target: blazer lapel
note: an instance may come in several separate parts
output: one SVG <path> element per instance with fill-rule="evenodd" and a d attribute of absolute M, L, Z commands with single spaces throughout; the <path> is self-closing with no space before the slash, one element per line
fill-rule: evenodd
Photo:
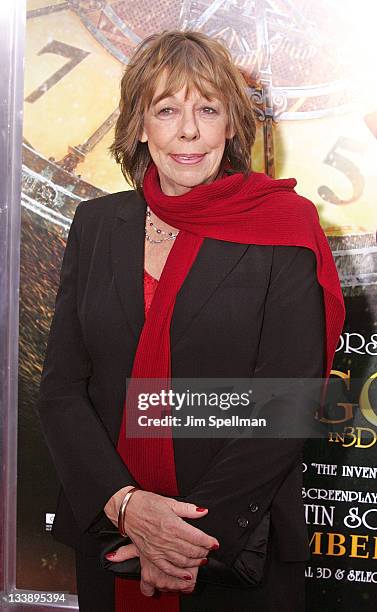
<path fill-rule="evenodd" d="M 118 205 L 111 236 L 111 256 L 116 286 L 128 322 L 137 340 L 144 324 L 144 294 L 143 281 L 146 201 L 134 191 L 124 192 L 124 196 Z M 221 283 L 243 256 L 249 245 L 205 238 L 197 256 L 177 296 L 171 323 L 171 347 L 173 348 L 187 331 L 191 323 Z"/>
<path fill-rule="evenodd" d="M 209 238 L 205 238 L 194 262 L 177 296 L 172 318 L 171 331 L 171 347 L 173 348 L 189 329 L 191 323 L 226 277 L 237 264 L 248 248 L 248 244 L 233 243 Z"/>
<path fill-rule="evenodd" d="M 128 322 L 137 340 L 144 324 L 144 292 L 143 285 L 145 221 L 146 203 L 135 191 L 124 192 L 124 196 L 118 204 L 111 234 L 111 256 L 116 288 Z"/>

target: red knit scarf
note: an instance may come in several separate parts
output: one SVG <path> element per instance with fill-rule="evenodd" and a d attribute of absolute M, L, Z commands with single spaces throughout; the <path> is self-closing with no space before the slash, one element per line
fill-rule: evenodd
<path fill-rule="evenodd" d="M 310 248 L 317 257 L 317 278 L 323 289 L 325 312 L 326 342 L 326 378 L 329 376 L 335 351 L 345 318 L 345 308 L 337 271 L 327 239 L 320 225 L 316 207 L 311 201 L 293 191 L 297 183 L 295 179 L 273 179 L 262 173 L 253 172 L 247 177 L 240 173 L 226 175 L 209 184 L 200 184 L 181 196 L 168 196 L 161 191 L 157 167 L 152 161 L 145 175 L 143 186 L 144 196 L 152 211 L 163 221 L 180 230 L 167 259 L 141 333 L 133 365 L 132 378 L 159 378 L 167 381 L 167 389 L 171 375 L 170 352 L 170 326 L 176 297 L 196 257 L 205 237 L 244 244 L 300 246 Z M 129 400 L 131 393 L 128 389 L 117 449 L 135 479 L 143 489 L 168 496 L 179 494 L 176 479 L 172 438 L 126 438 L 126 404 L 131 411 Z M 177 612 L 179 608 L 179 596 L 163 594 L 160 599 L 148 598 L 139 593 L 139 582 L 117 579 L 116 590 L 116 611 L 137 612 Z"/>

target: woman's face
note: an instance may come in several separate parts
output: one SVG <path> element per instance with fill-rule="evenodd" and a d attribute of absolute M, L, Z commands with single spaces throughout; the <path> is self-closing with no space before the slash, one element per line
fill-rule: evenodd
<path fill-rule="evenodd" d="M 186 88 L 183 88 L 172 96 L 155 102 L 164 89 L 164 84 L 160 79 L 150 107 L 144 114 L 144 121 L 143 132 L 140 140 L 148 143 L 149 151 L 152 158 L 157 167 L 162 191 L 168 195 L 181 195 L 189 191 L 197 185 L 212 182 L 217 176 L 224 150 L 226 138 L 230 138 L 234 135 L 227 132 L 227 115 L 226 110 L 222 102 L 216 98 L 209 100 L 203 97 L 197 90 L 193 90 L 185 101 Z"/>

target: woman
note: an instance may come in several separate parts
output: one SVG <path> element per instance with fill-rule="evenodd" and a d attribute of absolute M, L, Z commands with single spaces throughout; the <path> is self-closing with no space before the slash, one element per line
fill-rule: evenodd
<path fill-rule="evenodd" d="M 134 189 L 78 204 L 67 243 L 45 361 L 38 405 L 44 430 L 62 485 L 52 533 L 57 539 L 75 548 L 79 605 L 82 612 L 147 610 L 296 612 L 304 610 L 304 568 L 309 550 L 301 494 L 301 439 L 138 439 L 127 435 L 126 415 L 132 410 L 126 390 L 126 378 L 169 378 L 328 377 L 345 315 L 336 268 L 313 203 L 294 193 L 295 179 L 276 180 L 251 171 L 251 152 L 256 130 L 254 114 L 241 77 L 224 46 L 201 33 L 172 31 L 149 37 L 138 48 L 122 79 L 120 113 L 111 150 Z M 250 590 L 197 582 L 199 568 L 212 558 L 231 567 L 268 511 L 271 515 L 268 554 L 262 581 Z M 123 500 L 128 500 L 119 525 L 133 542 L 119 548 L 111 558 L 114 563 L 139 556 L 141 581 L 119 579 L 99 565 L 99 531 L 104 527 L 117 525 Z"/>

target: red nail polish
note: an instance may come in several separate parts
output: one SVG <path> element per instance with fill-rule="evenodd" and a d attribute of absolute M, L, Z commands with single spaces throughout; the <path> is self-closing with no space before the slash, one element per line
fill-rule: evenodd
<path fill-rule="evenodd" d="M 207 510 L 207 508 L 197 507 L 196 506 L 196 511 L 198 512 L 202 512 Z"/>
<path fill-rule="evenodd" d="M 203 566 L 207 564 L 208 563 L 208 559 L 206 558 L 204 559 L 202 559 L 202 561 L 200 563 L 201 566 Z"/>
<path fill-rule="evenodd" d="M 109 552 L 111 553 L 108 553 L 104 556 L 108 559 L 111 559 L 116 556 L 116 552 Z"/>
<path fill-rule="evenodd" d="M 210 550 L 215 550 L 219 549 L 219 544 L 214 544 L 211 548 Z"/>
<path fill-rule="evenodd" d="M 191 580 L 192 580 L 192 576 L 186 575 L 185 574 L 184 579 L 188 581 Z"/>

